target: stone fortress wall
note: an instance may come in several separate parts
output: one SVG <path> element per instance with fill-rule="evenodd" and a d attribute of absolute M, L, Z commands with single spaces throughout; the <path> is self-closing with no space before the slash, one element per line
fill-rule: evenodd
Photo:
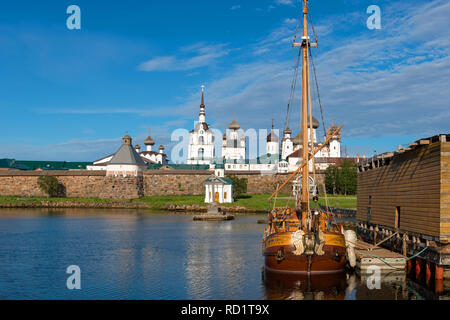
<path fill-rule="evenodd" d="M 0 196 L 20 196 L 27 197 L 46 196 L 40 189 L 37 183 L 38 177 L 44 175 L 56 176 L 64 191 L 65 196 L 72 198 L 91 198 L 132 199 L 144 196 L 185 195 L 199 195 L 204 194 L 204 186 L 202 182 L 212 175 L 212 171 L 192 170 L 146 170 L 142 176 L 134 177 L 122 177 L 106 176 L 106 172 L 102 171 L 30 171 L 0 170 Z M 262 194 L 274 192 L 277 186 L 282 184 L 287 178 L 289 174 L 277 174 L 273 175 L 244 172 L 231 172 L 241 178 L 248 178 L 248 194 Z M 289 183 L 282 191 L 282 193 L 291 193 L 293 184 Z M 323 176 L 319 174 L 318 179 L 323 181 Z"/>

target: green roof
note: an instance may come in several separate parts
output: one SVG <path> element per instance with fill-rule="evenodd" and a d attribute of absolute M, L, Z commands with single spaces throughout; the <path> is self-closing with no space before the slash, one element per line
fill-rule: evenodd
<path fill-rule="evenodd" d="M 87 165 L 91 165 L 93 162 L 77 162 L 55 161 L 29 161 L 9 159 L 0 159 L 0 168 L 5 168 L 25 170 L 34 170 L 38 169 L 45 170 L 79 170 L 86 169 Z"/>
<path fill-rule="evenodd" d="M 12 168 L 14 164 L 14 160 L 12 159 L 0 159 L 0 168 Z"/>
<path fill-rule="evenodd" d="M 280 160 L 280 155 L 278 154 L 265 154 L 253 159 L 230 159 L 216 158 L 211 162 L 215 164 L 217 169 L 217 165 L 232 164 L 274 164 L 279 162 Z"/>
<path fill-rule="evenodd" d="M 221 177 L 213 176 L 204 181 L 204 183 L 214 183 L 231 184 L 232 186 L 233 182 L 233 181 L 229 179 Z"/>
<path fill-rule="evenodd" d="M 201 165 L 181 164 L 164 164 L 166 165 L 160 164 L 148 164 L 147 167 L 150 170 L 157 170 L 161 168 L 162 167 L 168 167 L 175 170 L 209 170 L 211 166 L 207 165 Z"/>

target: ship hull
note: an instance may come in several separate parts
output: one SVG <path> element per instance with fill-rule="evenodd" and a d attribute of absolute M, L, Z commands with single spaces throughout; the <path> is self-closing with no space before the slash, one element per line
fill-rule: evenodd
<path fill-rule="evenodd" d="M 340 234 L 326 234 L 326 239 L 322 250 L 325 252 L 321 255 L 316 254 L 308 255 L 304 253 L 300 255 L 293 253 L 296 249 L 291 240 L 291 233 L 287 232 L 270 235 L 265 242 L 264 247 L 265 269 L 271 272 L 298 274 L 327 274 L 343 272 L 347 263 L 346 256 L 345 238 Z M 282 257 L 278 256 L 280 251 L 282 252 Z"/>

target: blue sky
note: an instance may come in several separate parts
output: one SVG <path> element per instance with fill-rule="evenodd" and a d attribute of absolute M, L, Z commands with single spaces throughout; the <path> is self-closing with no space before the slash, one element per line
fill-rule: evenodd
<path fill-rule="evenodd" d="M 223 130 L 235 116 L 243 128 L 269 128 L 273 117 L 277 128 L 283 128 L 292 75 L 293 59 L 291 44 L 298 17 L 298 1 L 281 0 L 161 1 L 36 1 L 4 1 L 0 6 L 0 158 L 14 158 L 24 160 L 54 160 L 91 161 L 116 150 L 120 144 L 120 139 L 127 131 L 141 146 L 150 128 L 153 139 L 166 146 L 170 159 L 171 134 L 177 127 L 191 130 L 198 115 L 201 85 L 205 84 L 207 121 L 212 127 Z M 312 17 L 319 40 L 316 62 L 326 127 L 333 122 L 344 124 L 343 143 L 350 155 L 389 151 L 420 138 L 450 131 L 450 36 L 450 3 L 444 0 L 426 1 L 401 1 L 311 0 L 310 5 Z M 382 30 L 370 30 L 366 27 L 367 7 L 373 3 L 381 7 Z M 66 25 L 66 7 L 76 3 L 81 9 L 81 30 L 67 30 Z M 298 91 L 289 122 L 296 135 L 298 130 L 299 98 Z M 320 114 L 316 108 L 314 115 L 320 120 Z"/>

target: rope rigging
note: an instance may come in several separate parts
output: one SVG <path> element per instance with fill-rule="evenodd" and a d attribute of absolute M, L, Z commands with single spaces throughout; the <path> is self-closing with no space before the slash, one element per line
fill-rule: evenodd
<path fill-rule="evenodd" d="M 287 107 L 285 123 L 285 128 L 287 128 L 289 124 L 290 111 L 295 94 L 295 91 L 298 74 L 298 68 L 300 60 L 302 49 L 300 49 L 296 60 L 295 57 L 295 48 L 293 48 L 294 62 L 294 73 L 292 81 L 290 94 L 288 103 Z M 314 79 L 313 78 L 314 84 L 313 88 L 314 92 L 314 95 L 317 94 L 321 117 L 322 127 L 324 131 L 324 136 L 327 136 L 323 112 L 323 106 L 321 101 L 319 88 L 316 69 L 312 52 L 310 45 L 307 49 L 308 50 L 313 69 Z M 318 38 L 314 28 L 310 11 L 308 11 L 308 19 L 311 25 L 315 42 L 318 43 Z M 296 28 L 293 41 L 294 43 L 296 39 L 301 18 L 299 18 Z M 299 0 L 300 7 L 303 1 Z"/>
<path fill-rule="evenodd" d="M 297 83 L 298 73 L 298 68 L 300 60 L 301 50 L 300 50 L 296 61 L 294 67 L 294 75 L 292 81 L 290 95 L 288 103 L 287 108 L 285 123 L 285 129 L 288 128 L 289 122 L 290 108 L 292 104 L 295 95 L 296 81 Z"/>

